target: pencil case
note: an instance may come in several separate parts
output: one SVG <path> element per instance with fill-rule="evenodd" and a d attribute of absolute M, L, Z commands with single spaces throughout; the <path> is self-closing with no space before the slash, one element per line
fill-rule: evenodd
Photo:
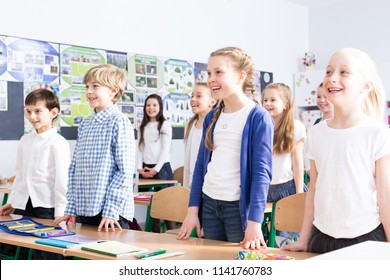
<path fill-rule="evenodd" d="M 45 225 L 41 223 L 35 221 L 31 218 L 27 217 L 23 217 L 23 218 L 11 220 L 1 221 L 0 224 L 0 229 L 7 233 L 25 236 L 33 236 L 43 238 L 56 237 L 70 235 L 76 234 L 68 230 L 65 230 L 58 226 L 53 226 Z"/>

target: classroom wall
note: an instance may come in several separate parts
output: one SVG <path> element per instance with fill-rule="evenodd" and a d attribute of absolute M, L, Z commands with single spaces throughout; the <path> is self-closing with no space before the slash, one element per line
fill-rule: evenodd
<path fill-rule="evenodd" d="M 334 3 L 334 4 L 310 8 L 309 13 L 309 42 L 310 50 L 317 55 L 317 69 L 324 69 L 331 55 L 337 50 L 346 47 L 352 47 L 360 49 L 368 53 L 376 63 L 387 93 L 387 100 L 390 101 L 390 36 L 388 36 L 388 26 L 390 26 L 390 18 L 388 14 L 390 10 L 390 2 L 387 0 L 351 0 Z"/>
<path fill-rule="evenodd" d="M 33 1 L 9 0 L 2 4 L 0 22 L 0 35 L 4 35 L 113 50 L 130 52 L 203 62 L 207 62 L 208 56 L 215 49 L 226 46 L 240 46 L 252 56 L 258 70 L 274 72 L 274 81 L 280 81 L 292 85 L 294 72 L 301 70 L 300 58 L 308 49 L 308 8 L 281 0 L 268 1 L 264 0 L 198 0 L 194 1 L 184 0 L 112 0 L 108 2 L 101 0 L 73 0 L 61 1 L 39 0 Z M 9 176 L 14 175 L 15 158 L 18 141 L 0 141 L 0 175 Z M 183 164 L 183 147 L 182 140 L 174 140 L 171 151 L 171 167 L 175 168 Z M 69 141 L 73 151 L 75 141 Z"/>

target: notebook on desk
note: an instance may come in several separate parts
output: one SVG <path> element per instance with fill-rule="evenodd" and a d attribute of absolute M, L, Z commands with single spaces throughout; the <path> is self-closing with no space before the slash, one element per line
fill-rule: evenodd
<path fill-rule="evenodd" d="M 97 239 L 77 234 L 73 235 L 68 236 L 44 239 L 40 239 L 35 241 L 35 243 L 40 244 L 58 247 L 63 248 L 69 248 L 75 246 L 79 246 L 83 244 L 91 243 L 96 242 L 97 244 L 98 240 Z"/>
<path fill-rule="evenodd" d="M 137 252 L 146 251 L 145 249 L 141 248 L 128 244 L 116 241 L 100 241 L 102 242 L 89 243 L 82 245 L 81 249 L 83 250 L 92 252 L 106 255 L 116 257 L 126 255 L 130 255 Z"/>

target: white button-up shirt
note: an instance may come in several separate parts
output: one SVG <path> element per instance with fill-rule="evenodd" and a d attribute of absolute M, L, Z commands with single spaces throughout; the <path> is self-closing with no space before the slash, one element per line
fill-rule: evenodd
<path fill-rule="evenodd" d="M 33 207 L 55 208 L 55 217 L 63 216 L 67 201 L 66 198 L 68 175 L 68 171 L 70 160 L 70 152 L 69 145 L 66 139 L 58 133 L 56 127 L 45 132 L 38 134 L 34 132 L 21 137 L 18 149 L 15 179 L 8 202 L 15 208 L 24 210 L 30 196 Z"/>

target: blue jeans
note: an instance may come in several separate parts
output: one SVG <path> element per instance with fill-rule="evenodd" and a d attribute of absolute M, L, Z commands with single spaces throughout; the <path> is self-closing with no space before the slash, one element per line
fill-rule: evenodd
<path fill-rule="evenodd" d="M 267 198 L 267 202 L 275 203 L 281 199 L 288 196 L 292 195 L 296 193 L 295 183 L 293 179 L 284 183 L 272 185 L 270 185 Z M 307 186 L 304 183 L 304 189 L 303 187 L 304 192 L 307 192 L 308 190 Z"/>
<path fill-rule="evenodd" d="M 242 227 L 242 223 L 239 210 L 239 201 L 227 201 L 215 200 L 204 194 L 203 193 L 202 216 L 202 225 L 204 232 L 204 238 L 208 239 L 232 242 L 241 242 L 244 238 L 244 232 Z"/>

